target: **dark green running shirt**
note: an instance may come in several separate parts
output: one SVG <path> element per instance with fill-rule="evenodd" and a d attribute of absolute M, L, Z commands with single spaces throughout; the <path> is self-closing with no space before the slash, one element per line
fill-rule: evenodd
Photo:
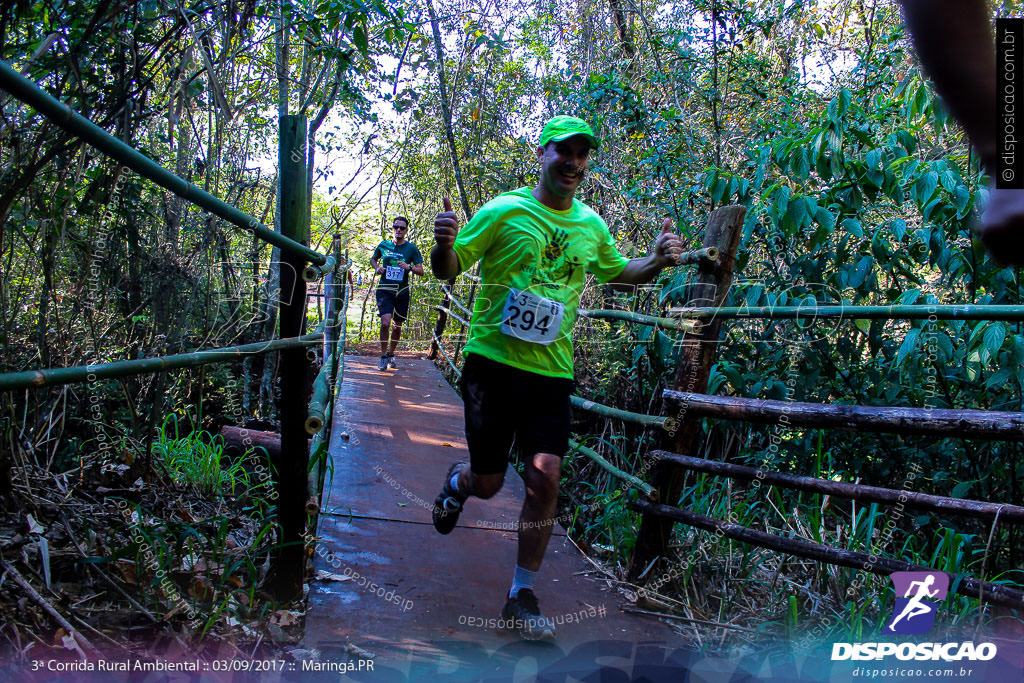
<path fill-rule="evenodd" d="M 378 289 L 402 292 L 407 291 L 409 284 L 409 270 L 403 270 L 396 264 L 403 262 L 412 265 L 417 265 L 423 263 L 423 259 L 417 247 L 408 240 L 400 245 L 395 245 L 392 240 L 385 240 L 378 245 L 372 255 L 372 259 L 381 259 L 380 265 L 385 268 L 385 273 L 381 277 Z"/>

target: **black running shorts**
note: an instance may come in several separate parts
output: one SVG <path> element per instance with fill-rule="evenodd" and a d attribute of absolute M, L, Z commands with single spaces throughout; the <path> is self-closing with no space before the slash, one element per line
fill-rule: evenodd
<path fill-rule="evenodd" d="M 407 319 L 410 302 L 410 291 L 408 287 L 400 292 L 392 290 L 377 288 L 375 293 L 379 314 L 381 316 L 393 314 L 393 320 L 400 323 Z"/>
<path fill-rule="evenodd" d="M 562 457 L 567 450 L 570 427 L 570 397 L 574 384 L 572 379 L 550 377 L 515 368 L 476 354 L 469 354 L 466 358 L 460 383 L 465 407 L 466 436 L 471 458 L 471 471 L 476 474 L 497 474 L 505 472 L 513 441 L 518 451 L 527 457 L 542 452 Z"/>

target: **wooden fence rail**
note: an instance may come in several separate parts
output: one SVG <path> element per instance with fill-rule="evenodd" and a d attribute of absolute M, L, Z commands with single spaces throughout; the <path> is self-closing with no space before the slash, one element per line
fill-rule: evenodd
<path fill-rule="evenodd" d="M 901 561 L 855 551 L 844 550 L 799 539 L 785 538 L 666 505 L 642 500 L 630 502 L 630 507 L 644 514 L 686 524 L 722 535 L 728 538 L 787 554 L 798 556 L 824 563 L 838 565 L 885 575 L 898 571 L 936 571 L 929 568 Z M 981 600 L 1024 610 L 1024 591 L 998 584 L 965 577 L 960 581 L 951 583 L 951 591 Z"/>
<path fill-rule="evenodd" d="M 685 408 L 686 418 L 708 417 L 764 424 L 782 424 L 795 427 L 824 428 L 870 432 L 1012 441 L 1024 441 L 1024 413 L 965 409 L 931 409 L 825 404 L 718 396 L 673 390 L 664 390 L 663 396 L 666 401 Z"/>
<path fill-rule="evenodd" d="M 682 468 L 745 481 L 757 480 L 764 484 L 850 499 L 860 502 L 871 502 L 929 510 L 959 516 L 963 516 L 1013 524 L 1024 524 L 1024 507 L 1014 505 L 939 496 L 912 491 L 900 490 L 813 478 L 805 476 L 772 471 L 718 461 L 709 460 L 663 451 L 652 451 L 650 457 L 657 462 L 669 462 Z"/>

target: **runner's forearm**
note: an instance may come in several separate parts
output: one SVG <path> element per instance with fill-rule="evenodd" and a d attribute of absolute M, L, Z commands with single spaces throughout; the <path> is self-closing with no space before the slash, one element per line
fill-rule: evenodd
<path fill-rule="evenodd" d="M 647 283 L 653 280 L 664 267 L 658 264 L 657 258 L 653 255 L 637 258 L 629 261 L 618 276 L 608 283 L 614 287 L 621 288 Z"/>
<path fill-rule="evenodd" d="M 430 257 L 431 269 L 435 277 L 440 280 L 448 280 L 457 276 L 460 271 L 460 267 L 457 255 L 452 247 L 443 247 L 439 244 L 435 244 L 430 253 Z"/>

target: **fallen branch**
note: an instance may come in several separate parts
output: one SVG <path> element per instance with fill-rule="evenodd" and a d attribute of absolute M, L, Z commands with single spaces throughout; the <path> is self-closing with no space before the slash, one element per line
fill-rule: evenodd
<path fill-rule="evenodd" d="M 83 649 L 88 651 L 89 655 L 98 658 L 102 656 L 101 652 L 73 626 L 47 601 L 42 597 L 14 567 L 4 560 L 0 558 L 0 567 L 11 576 L 36 604 L 51 616 L 57 623 L 71 634 L 75 642 L 74 649 L 85 659 L 86 655 Z"/>

